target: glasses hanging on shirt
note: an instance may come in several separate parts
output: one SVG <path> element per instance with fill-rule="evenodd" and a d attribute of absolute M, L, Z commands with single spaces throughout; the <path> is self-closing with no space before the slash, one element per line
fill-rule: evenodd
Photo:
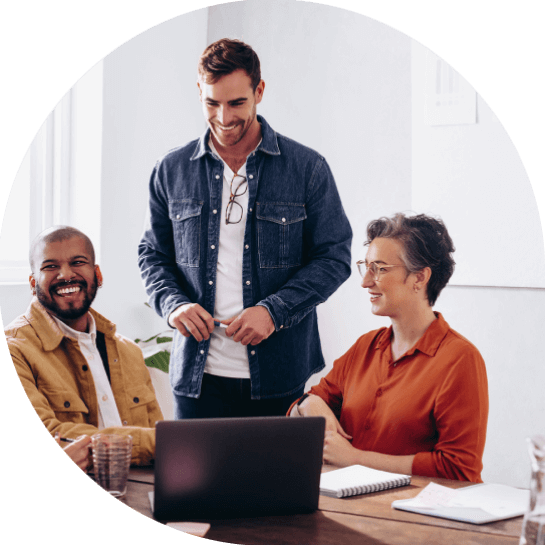
<path fill-rule="evenodd" d="M 227 204 L 225 220 L 226 224 L 237 224 L 242 220 L 243 212 L 243 206 L 235 199 L 245 194 L 248 188 L 247 179 L 245 176 L 235 175 L 230 182 L 230 196 L 228 204 Z"/>

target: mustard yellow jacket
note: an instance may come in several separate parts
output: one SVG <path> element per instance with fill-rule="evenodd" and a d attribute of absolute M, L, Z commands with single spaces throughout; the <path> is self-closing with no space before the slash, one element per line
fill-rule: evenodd
<path fill-rule="evenodd" d="M 42 421 L 51 434 L 59 432 L 62 437 L 75 438 L 83 434 L 91 435 L 98 432 L 98 405 L 95 387 L 91 372 L 77 342 L 65 337 L 56 323 L 36 298 L 31 303 L 26 313 L 13 321 L 5 330 L 9 349 L 17 372 L 27 395 Z M 155 447 L 155 422 L 163 418 L 142 353 L 135 343 L 116 333 L 115 325 L 91 309 L 90 311 L 95 318 L 97 331 L 104 333 L 110 371 L 111 386 L 123 426 L 101 429 L 100 433 L 130 434 L 133 439 L 132 464 L 145 465 L 153 462 Z"/>

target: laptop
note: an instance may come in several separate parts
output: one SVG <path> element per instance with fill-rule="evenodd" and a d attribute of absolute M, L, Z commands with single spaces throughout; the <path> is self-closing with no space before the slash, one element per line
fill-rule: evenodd
<path fill-rule="evenodd" d="M 155 481 L 153 504 L 154 517 L 159 521 L 203 520 L 225 518 L 308 513 L 317 510 L 322 459 L 325 419 L 321 417 L 294 418 L 284 417 L 252 417 L 246 418 L 198 419 L 157 422 L 156 429 Z"/>

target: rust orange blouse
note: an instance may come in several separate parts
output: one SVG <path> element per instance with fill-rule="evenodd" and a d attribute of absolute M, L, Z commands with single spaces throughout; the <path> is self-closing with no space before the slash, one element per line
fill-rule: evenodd
<path fill-rule="evenodd" d="M 414 347 L 394 363 L 390 350 L 391 327 L 370 332 L 360 337 L 345 355 L 335 361 L 333 368 L 310 392 L 321 397 L 337 415 L 344 430 L 353 437 L 352 445 L 358 449 L 393 455 L 415 455 L 411 472 L 416 475 L 481 482 L 482 459 L 485 443 L 488 413 L 488 390 L 485 364 L 478 350 L 466 339 L 450 328 L 439 312 L 437 318 Z"/>

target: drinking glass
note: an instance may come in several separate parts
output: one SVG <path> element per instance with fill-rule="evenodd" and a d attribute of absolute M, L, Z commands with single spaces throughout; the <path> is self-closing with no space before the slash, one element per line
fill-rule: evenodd
<path fill-rule="evenodd" d="M 99 485 L 115 497 L 121 497 L 125 495 L 127 488 L 127 482 L 131 459 L 132 445 L 132 437 L 129 435 L 120 435 L 98 434 L 92 437 L 94 475 L 96 480 Z"/>

